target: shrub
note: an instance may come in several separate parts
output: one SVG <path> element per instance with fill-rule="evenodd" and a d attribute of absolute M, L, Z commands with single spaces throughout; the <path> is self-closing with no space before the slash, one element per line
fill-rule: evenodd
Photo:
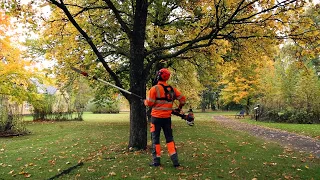
<path fill-rule="evenodd" d="M 262 114 L 260 118 L 261 121 L 269 121 L 278 122 L 291 123 L 308 124 L 319 123 L 319 120 L 320 114 L 319 114 L 315 112 L 308 112 L 304 110 L 291 109 L 289 110 L 284 110 L 280 111 L 274 110 L 268 110 L 263 113 Z"/>
<path fill-rule="evenodd" d="M 266 111 L 261 113 L 260 120 L 263 121 L 271 121 L 269 120 L 277 122 L 279 121 L 279 116 L 277 111 L 273 110 L 266 110 Z"/>
<path fill-rule="evenodd" d="M 278 122 L 289 122 L 289 118 L 293 115 L 294 111 L 293 113 L 291 110 L 285 110 L 281 112 L 278 112 L 279 118 L 278 117 Z"/>
<path fill-rule="evenodd" d="M 315 119 L 315 115 L 314 117 L 313 113 L 309 113 L 305 111 L 301 110 L 299 111 L 297 111 L 289 117 L 288 122 L 292 123 L 307 124 L 312 124 L 314 119 Z"/>
<path fill-rule="evenodd" d="M 0 137 L 3 136 L 12 136 L 28 134 L 29 133 L 25 126 L 25 123 L 23 123 L 22 115 L 18 113 L 20 111 L 17 111 L 17 105 L 7 104 L 0 104 Z"/>
<path fill-rule="evenodd" d="M 119 102 L 115 101 L 113 102 L 109 101 L 111 102 L 106 102 L 102 104 L 98 104 L 96 103 L 92 104 L 90 103 L 88 108 L 89 108 L 90 111 L 94 113 L 119 113 L 120 111 L 120 109 Z"/>

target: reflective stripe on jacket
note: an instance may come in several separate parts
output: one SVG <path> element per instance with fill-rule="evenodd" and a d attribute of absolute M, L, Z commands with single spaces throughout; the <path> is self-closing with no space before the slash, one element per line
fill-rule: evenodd
<path fill-rule="evenodd" d="M 167 83 L 163 81 L 159 81 L 158 84 L 152 87 L 149 92 L 148 97 L 144 102 L 146 106 L 148 106 L 152 107 L 152 111 L 151 114 L 153 117 L 162 118 L 166 118 L 171 117 L 172 108 L 173 104 L 173 101 L 171 102 L 166 101 L 168 100 L 158 100 L 158 98 L 164 98 L 165 96 L 165 92 L 164 88 L 159 84 L 163 84 L 164 86 L 168 86 L 168 84 Z M 180 91 L 175 88 L 173 88 L 175 94 L 174 99 L 178 100 L 181 105 L 185 104 L 185 96 L 182 95 Z"/>

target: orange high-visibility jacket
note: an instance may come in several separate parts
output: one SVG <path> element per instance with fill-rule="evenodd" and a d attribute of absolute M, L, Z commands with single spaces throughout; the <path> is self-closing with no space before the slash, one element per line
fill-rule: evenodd
<path fill-rule="evenodd" d="M 152 107 L 152 111 L 151 114 L 153 117 L 162 118 L 166 118 L 171 117 L 172 108 L 173 104 L 173 101 L 169 102 L 166 100 L 158 100 L 158 98 L 164 98 L 165 96 L 165 91 L 163 87 L 159 84 L 163 84 L 164 86 L 168 86 L 168 84 L 164 81 L 159 81 L 158 84 L 152 87 L 149 92 L 148 97 L 144 102 L 146 106 L 148 106 Z M 182 95 L 180 91 L 175 88 L 173 88 L 175 96 L 174 95 L 174 99 L 178 100 L 180 104 L 180 105 L 184 105 L 186 100 L 185 96 Z"/>

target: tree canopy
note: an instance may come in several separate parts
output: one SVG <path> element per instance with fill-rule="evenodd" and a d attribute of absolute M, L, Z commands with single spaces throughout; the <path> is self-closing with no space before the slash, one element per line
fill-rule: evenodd
<path fill-rule="evenodd" d="M 22 103 L 22 101 L 28 100 L 33 94 L 32 94 L 35 90 L 34 86 L 30 80 L 35 75 L 32 71 L 32 66 L 31 62 L 23 60 L 22 53 L 17 46 L 13 43 L 12 38 L 8 32 L 12 31 L 13 28 L 10 22 L 10 17 L 4 14 L 4 12 L 0 11 L 0 63 L 0 89 L 1 95 L 9 98 L 14 100 L 14 101 Z"/>

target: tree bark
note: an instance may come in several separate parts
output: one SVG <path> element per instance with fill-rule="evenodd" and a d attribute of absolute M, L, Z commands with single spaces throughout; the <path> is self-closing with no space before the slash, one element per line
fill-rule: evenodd
<path fill-rule="evenodd" d="M 250 109 L 249 109 L 251 104 L 250 99 L 252 98 L 248 97 L 247 100 L 247 104 L 246 102 L 245 109 L 246 115 L 249 115 Z"/>
<path fill-rule="evenodd" d="M 130 130 L 129 143 L 128 147 L 131 148 L 131 147 L 135 149 L 146 149 L 147 145 L 147 124 L 146 113 L 146 109 L 144 105 L 142 105 L 142 101 L 141 101 L 136 98 L 130 101 Z"/>
<path fill-rule="evenodd" d="M 144 49 L 146 26 L 147 15 L 147 11 L 148 5 L 147 0 L 137 0 L 136 3 L 133 28 L 132 35 L 130 38 L 130 88 L 131 92 L 139 95 L 144 98 L 146 97 L 146 74 L 143 74 L 145 53 Z M 142 102 L 139 98 L 130 96 L 129 100 L 130 106 L 130 132 L 129 147 L 137 149 L 146 149 L 147 143 L 147 128 L 146 109 Z"/>

